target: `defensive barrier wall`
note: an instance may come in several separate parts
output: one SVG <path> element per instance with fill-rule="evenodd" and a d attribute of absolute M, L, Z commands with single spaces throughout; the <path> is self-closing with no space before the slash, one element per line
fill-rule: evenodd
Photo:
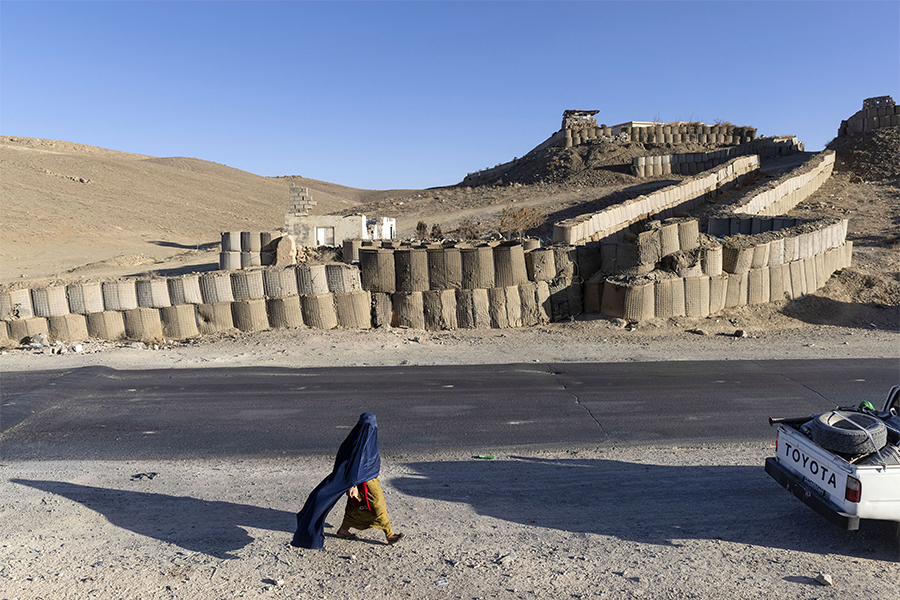
<path fill-rule="evenodd" d="M 756 129 L 751 127 L 739 127 L 732 125 L 708 125 L 696 123 L 663 123 L 647 126 L 626 126 L 610 127 L 597 125 L 595 119 L 590 119 L 592 126 L 582 126 L 574 129 L 563 127 L 539 145 L 520 158 L 485 169 L 470 173 L 463 179 L 462 184 L 473 186 L 492 181 L 528 157 L 549 147 L 556 146 L 567 148 L 589 143 L 596 140 L 627 142 L 631 141 L 648 144 L 682 144 L 691 143 L 724 146 L 740 146 L 749 144 L 756 139 Z M 739 154 L 760 153 L 747 151 Z M 762 147 L 766 147 L 768 143 L 763 143 Z M 740 155 L 732 154 L 729 158 Z"/>
<path fill-rule="evenodd" d="M 796 299 L 823 287 L 833 272 L 851 265 L 852 242 L 846 241 L 830 248 L 823 244 L 819 252 L 803 258 L 780 262 L 765 260 L 763 266 L 748 268 L 739 273 L 723 271 L 717 275 L 701 274 L 682 278 L 672 273 L 655 272 L 645 275 L 624 275 L 590 280 L 585 286 L 585 308 L 587 312 L 597 312 L 631 321 L 682 316 L 705 317 L 727 308 L 790 299 Z M 822 230 L 818 235 L 829 235 Z"/>
<path fill-rule="evenodd" d="M 371 295 L 362 289 L 358 268 L 336 262 L 332 264 L 234 271 L 220 271 L 167 278 L 130 279 L 51 286 L 33 289 L 21 288 L 0 293 L 0 342 L 17 344 L 32 335 L 43 333 L 53 340 L 78 341 L 90 338 L 153 341 L 164 339 L 184 339 L 234 328 L 246 331 L 255 331 L 272 327 L 367 328 L 371 326 L 370 313 Z"/>
<path fill-rule="evenodd" d="M 709 217 L 708 231 L 711 235 L 720 236 L 733 235 L 738 233 L 747 234 L 760 232 L 746 229 L 759 221 L 752 221 L 742 217 L 747 215 L 768 216 L 775 218 L 788 212 L 814 193 L 832 175 L 835 159 L 835 153 L 829 149 L 815 155 L 800 167 L 760 187 L 751 190 L 726 210 Z"/>
<path fill-rule="evenodd" d="M 707 152 L 635 157 L 632 160 L 632 174 L 641 177 L 646 177 L 673 174 L 693 175 L 712 168 L 736 157 L 755 154 L 761 157 L 770 157 L 795 153 L 803 150 L 803 144 L 794 136 L 758 138 L 740 145 Z"/>
<path fill-rule="evenodd" d="M 43 332 L 52 340 L 78 341 L 89 338 L 142 340 L 185 339 L 235 328 L 246 331 L 305 326 L 322 329 L 394 326 L 434 330 L 462 328 L 499 328 L 527 326 L 563 319 L 585 312 L 598 312 L 637 321 L 653 317 L 706 316 L 729 307 L 799 297 L 822 287 L 833 272 L 850 264 L 853 243 L 845 242 L 848 220 L 745 219 L 759 222 L 760 235 L 733 236 L 719 246 L 700 234 L 697 219 L 681 218 L 649 223 L 634 243 L 590 243 L 580 246 L 543 247 L 512 242 L 492 245 L 415 248 L 361 247 L 359 268 L 343 264 L 314 265 L 186 275 L 180 277 L 81 283 L 0 292 L 0 344 L 9 345 Z M 655 270 L 669 258 L 672 273 Z"/>
<path fill-rule="evenodd" d="M 883 96 L 864 99 L 863 108 L 848 119 L 843 121 L 838 131 L 838 137 L 872 131 L 879 128 L 900 125 L 900 108 L 890 96 Z"/>
<path fill-rule="evenodd" d="M 656 125 L 632 127 L 627 126 L 614 128 L 598 126 L 573 131 L 568 129 L 563 130 L 559 145 L 566 148 L 587 143 L 594 139 L 613 138 L 617 133 L 627 135 L 629 140 L 640 143 L 659 144 L 673 144 L 692 143 L 718 145 L 739 145 L 753 140 L 756 135 L 756 129 L 751 127 L 740 127 L 732 125 L 708 125 L 697 123 L 661 123 Z"/>
<path fill-rule="evenodd" d="M 233 232 L 221 233 L 221 250 L 219 256 L 219 267 L 223 270 L 234 270 L 271 265 L 274 259 L 274 251 L 273 242 L 278 238 L 270 232 Z"/>
<path fill-rule="evenodd" d="M 630 225 L 653 216 L 665 218 L 696 207 L 739 181 L 748 173 L 759 168 L 759 158 L 755 154 L 732 159 L 724 164 L 681 182 L 607 208 L 598 212 L 579 216 L 556 223 L 553 228 L 553 242 L 571 245 L 583 244 L 587 241 L 612 241 L 622 238 Z"/>

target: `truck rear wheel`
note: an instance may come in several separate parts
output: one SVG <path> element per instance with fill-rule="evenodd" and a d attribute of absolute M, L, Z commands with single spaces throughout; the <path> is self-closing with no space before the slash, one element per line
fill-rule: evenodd
<path fill-rule="evenodd" d="M 833 411 L 816 416 L 810 423 L 811 432 L 813 441 L 824 449 L 837 453 L 855 455 L 870 454 L 883 447 L 887 440 L 887 429 L 882 421 L 868 414 L 849 411 Z"/>

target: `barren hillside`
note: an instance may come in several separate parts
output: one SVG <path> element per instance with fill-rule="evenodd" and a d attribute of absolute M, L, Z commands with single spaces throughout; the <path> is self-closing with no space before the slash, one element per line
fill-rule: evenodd
<path fill-rule="evenodd" d="M 111 260 L 126 267 L 152 264 L 155 260 L 219 241 L 219 233 L 230 230 L 270 231 L 282 228 L 288 204 L 289 179 L 263 177 L 196 158 L 159 158 L 58 141 L 28 138 L 0 137 L 0 172 L 2 176 L 2 231 L 0 235 L 0 259 L 3 265 L 2 280 L 50 277 L 82 265 Z M 297 177 L 295 183 L 309 187 L 321 214 L 347 209 L 374 192 Z"/>

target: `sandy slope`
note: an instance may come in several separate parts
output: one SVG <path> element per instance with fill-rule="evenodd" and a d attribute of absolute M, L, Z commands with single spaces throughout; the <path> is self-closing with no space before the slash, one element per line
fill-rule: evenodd
<path fill-rule="evenodd" d="M 195 158 L 158 158 L 51 140 L 0 137 L 0 193 L 2 197 L 2 231 L 0 235 L 0 261 L 3 265 L 2 280 L 48 277 L 78 266 L 123 256 L 140 265 L 140 260 L 167 256 L 210 243 L 218 243 L 220 232 L 234 230 L 269 231 L 282 227 L 288 207 L 288 178 L 267 178 Z M 321 214 L 347 209 L 372 192 L 296 177 L 296 184 L 309 187 Z"/>

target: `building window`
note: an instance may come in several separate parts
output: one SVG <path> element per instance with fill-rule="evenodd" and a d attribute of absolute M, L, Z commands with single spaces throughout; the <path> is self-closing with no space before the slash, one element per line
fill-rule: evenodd
<path fill-rule="evenodd" d="M 317 246 L 335 246 L 334 227 L 316 227 L 316 242 Z"/>

